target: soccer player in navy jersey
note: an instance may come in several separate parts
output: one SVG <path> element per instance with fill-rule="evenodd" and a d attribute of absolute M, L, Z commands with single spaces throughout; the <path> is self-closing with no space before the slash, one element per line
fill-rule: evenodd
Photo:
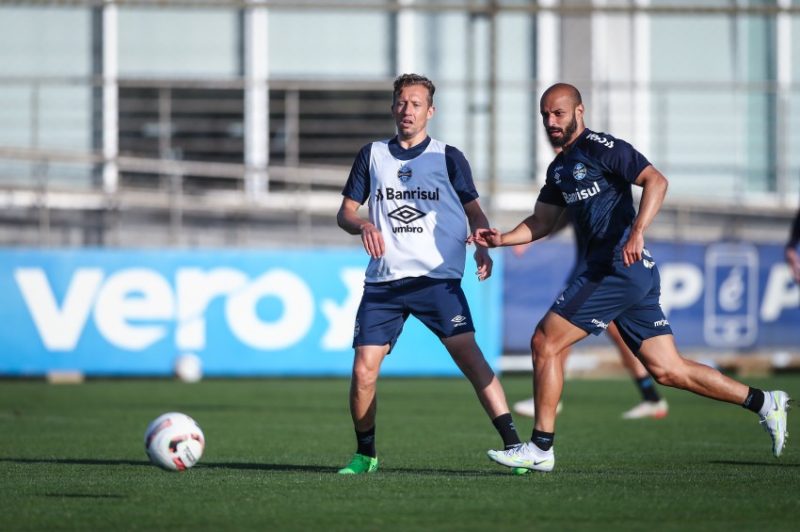
<path fill-rule="evenodd" d="M 797 250 L 798 246 L 800 243 L 800 210 L 798 210 L 793 223 L 790 235 L 790 237 L 785 246 L 785 259 L 787 264 L 790 268 L 793 278 L 796 283 L 800 283 L 800 257 Z"/>
<path fill-rule="evenodd" d="M 623 364 L 630 375 L 641 396 L 642 401 L 622 414 L 622 418 L 628 420 L 645 419 L 661 419 L 668 415 L 669 407 L 668 402 L 661 397 L 650 374 L 635 355 L 630 350 L 612 321 L 608 323 L 606 334 L 611 339 L 618 351 Z M 514 412 L 524 416 L 534 418 L 535 413 L 534 397 L 515 402 L 512 406 Z M 551 235 L 569 225 L 569 216 L 564 213 L 552 230 Z M 567 279 L 571 279 L 576 276 L 583 265 L 583 261 L 577 260 Z M 512 247 L 514 254 L 518 255 L 532 245 L 530 243 Z M 567 348 L 567 352 L 560 356 L 562 362 L 566 364 L 570 348 Z M 562 401 L 558 402 L 556 413 L 560 413 L 562 409 Z M 582 251 L 578 249 L 578 254 Z M 556 153 L 561 150 L 557 149 Z"/>
<path fill-rule="evenodd" d="M 551 472 L 556 462 L 553 447 L 557 404 L 563 388 L 563 355 L 568 347 L 590 334 L 599 334 L 613 321 L 631 350 L 637 355 L 659 384 L 691 391 L 702 396 L 743 406 L 759 415 L 763 427 L 771 435 L 773 455 L 778 457 L 784 448 L 789 395 L 782 391 L 762 391 L 733 380 L 712 368 L 684 358 L 678 353 L 671 329 L 659 303 L 660 279 L 655 260 L 644 246 L 644 233 L 661 207 L 667 188 L 667 179 L 641 154 L 625 141 L 585 128 L 583 120 L 584 109 L 579 91 L 572 85 L 560 83 L 547 88 L 540 101 L 540 113 L 551 144 L 562 149 L 548 167 L 546 180 L 531 214 L 510 232 L 480 228 L 474 231 L 469 240 L 485 247 L 516 245 L 538 240 L 550 233 L 565 208 L 572 217 L 583 263 L 583 272 L 572 279 L 537 326 L 531 341 L 534 370 L 534 393 L 536 416 L 531 441 L 507 450 L 488 452 L 490 458 L 506 466 Z M 632 183 L 643 189 L 637 215 L 633 204 Z"/>
<path fill-rule="evenodd" d="M 470 309 L 460 285 L 466 258 L 466 241 L 471 231 L 489 228 L 489 223 L 480 205 L 469 165 L 460 150 L 427 136 L 427 123 L 434 116 L 433 96 L 436 88 L 428 78 L 414 74 L 405 74 L 395 79 L 392 108 L 398 134 L 393 138 L 369 143 L 359 151 L 343 191 L 343 199 L 337 217 L 338 225 L 350 234 L 359 235 L 370 260 L 366 270 L 364 290 L 356 318 L 353 346 L 355 351 L 350 390 L 350 408 L 356 435 L 357 449 L 350 463 L 338 472 L 342 474 L 371 473 L 379 469 L 375 441 L 376 407 L 376 383 L 382 361 L 392 350 L 409 315 L 414 315 L 439 338 L 455 362 L 472 384 L 480 401 L 508 449 L 520 443 L 501 385 L 476 343 Z M 485 248 L 476 247 L 474 255 L 479 280 L 485 280 L 491 275 L 493 262 Z M 358 215 L 359 206 L 369 201 L 368 219 Z M 515 473 L 526 473 L 528 469 L 517 469 Z"/>

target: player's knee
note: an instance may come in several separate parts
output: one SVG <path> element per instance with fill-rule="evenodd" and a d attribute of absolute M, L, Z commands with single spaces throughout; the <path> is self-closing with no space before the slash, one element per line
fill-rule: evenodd
<path fill-rule="evenodd" d="M 679 388 L 685 388 L 684 383 L 686 382 L 685 373 L 680 367 L 667 367 L 661 366 L 659 367 L 649 367 L 648 369 L 655 381 L 660 385 L 665 386 Z"/>
<path fill-rule="evenodd" d="M 353 367 L 353 379 L 356 384 L 361 387 L 373 385 L 376 382 L 378 374 L 378 369 L 362 361 L 356 361 Z"/>
<path fill-rule="evenodd" d="M 559 353 L 553 342 L 551 342 L 547 335 L 542 332 L 541 329 L 537 329 L 531 340 L 531 350 L 534 362 L 556 357 L 557 357 Z"/>

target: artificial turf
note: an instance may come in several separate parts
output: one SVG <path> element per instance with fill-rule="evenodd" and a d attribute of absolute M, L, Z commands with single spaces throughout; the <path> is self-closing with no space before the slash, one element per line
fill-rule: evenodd
<path fill-rule="evenodd" d="M 399 530 L 499 531 L 504 530 L 796 530 L 800 506 L 800 449 L 791 439 L 781 459 L 772 458 L 769 438 L 749 411 L 674 390 L 663 391 L 670 403 L 670 415 L 662 420 L 623 421 L 619 415 L 639 399 L 629 380 L 567 381 L 556 437 L 556 468 L 553 473 L 516 476 L 486 459 L 485 450 L 501 443 L 465 379 L 384 379 L 379 382 L 378 450 L 382 469 L 371 476 L 344 477 L 335 474 L 355 449 L 347 402 L 348 381 L 339 379 L 219 379 L 189 385 L 168 380 L 93 380 L 77 385 L 52 385 L 37 381 L 0 381 L 0 530 Z M 148 463 L 141 440 L 148 422 L 166 411 L 182 411 L 194 417 L 204 430 L 208 445 L 197 467 L 182 473 L 165 472 Z M 784 389 L 800 399 L 800 377 L 788 375 L 748 382 L 754 386 Z M 517 376 L 502 379 L 511 403 L 530 394 L 529 377 Z M 532 421 L 516 416 L 521 437 L 529 438 Z M 789 415 L 789 433 L 798 433 L 800 411 Z"/>

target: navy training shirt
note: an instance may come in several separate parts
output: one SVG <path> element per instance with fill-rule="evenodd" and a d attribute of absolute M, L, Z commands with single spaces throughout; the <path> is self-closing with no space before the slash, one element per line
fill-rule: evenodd
<path fill-rule="evenodd" d="M 796 248 L 800 242 L 800 210 L 799 208 L 794 219 L 791 231 L 789 240 L 785 247 Z"/>
<path fill-rule="evenodd" d="M 470 167 L 463 153 L 455 147 L 447 145 L 445 151 L 446 164 L 449 180 L 463 205 L 479 197 L 475 187 Z M 370 190 L 370 161 L 372 142 L 362 147 L 354 161 L 347 181 L 341 194 L 363 204 L 369 198 Z M 395 137 L 388 142 L 388 149 L 394 158 L 403 161 L 409 161 L 421 155 L 431 142 L 431 137 L 427 137 L 423 142 L 409 149 L 402 148 Z"/>
<path fill-rule="evenodd" d="M 633 201 L 631 185 L 645 168 L 650 165 L 649 161 L 628 143 L 605 133 L 595 133 L 587 128 L 569 149 L 558 154 L 548 168 L 545 185 L 540 192 L 538 201 L 567 208 L 574 224 L 578 248 L 578 255 L 590 266 L 601 266 L 610 267 L 614 260 L 621 261 L 621 250 L 628 237 L 636 212 Z"/>

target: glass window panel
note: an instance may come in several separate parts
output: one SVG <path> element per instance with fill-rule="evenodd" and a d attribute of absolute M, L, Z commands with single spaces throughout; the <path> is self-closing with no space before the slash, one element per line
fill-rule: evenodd
<path fill-rule="evenodd" d="M 532 121 L 534 113 L 532 108 L 531 93 L 524 87 L 500 88 L 498 96 L 498 132 L 497 145 L 498 177 L 501 182 L 521 182 L 534 180 L 535 167 L 534 154 L 535 137 L 532 128 L 539 125 L 539 121 Z"/>
<path fill-rule="evenodd" d="M 341 78 L 364 77 L 383 77 L 391 74 L 390 67 L 392 61 L 389 37 L 392 33 L 389 13 L 377 11 L 360 12 L 346 11 L 292 11 L 277 10 L 270 12 L 268 20 L 269 32 L 269 65 L 270 75 L 276 77 L 328 77 Z"/>
<path fill-rule="evenodd" d="M 237 75 L 239 67 L 238 52 L 238 10 L 143 8 L 120 8 L 119 13 L 119 71 L 121 76 L 138 77 L 202 77 L 221 76 L 228 77 Z"/>
<path fill-rule="evenodd" d="M 91 147 L 91 90 L 88 77 L 91 73 L 91 45 L 92 39 L 91 10 L 86 8 L 28 7 L 0 7 L 0 74 L 23 78 L 0 86 L 0 145 L 31 148 L 88 151 Z"/>
<path fill-rule="evenodd" d="M 49 84 L 42 87 L 39 97 L 38 143 L 40 147 L 62 150 L 86 150 L 90 148 L 90 128 L 89 118 L 91 114 L 91 90 L 82 86 L 63 86 L 56 84 Z"/>
<path fill-rule="evenodd" d="M 689 18 L 685 16 L 654 16 L 651 20 L 651 73 L 653 81 L 729 81 L 734 79 L 734 59 L 732 41 L 734 27 L 729 17 L 717 16 L 698 16 Z"/>
<path fill-rule="evenodd" d="M 445 80 L 462 79 L 468 77 L 468 62 L 469 46 L 475 46 L 475 34 L 467 16 L 461 13 L 422 13 L 413 14 L 416 26 L 415 33 L 413 37 L 415 68 L 419 71 L 440 82 Z"/>
<path fill-rule="evenodd" d="M 773 53 L 774 45 L 775 25 L 772 18 L 752 16 L 740 17 L 739 26 L 739 34 L 735 37 L 738 39 L 741 50 L 741 70 L 740 79 L 751 81 L 767 81 L 775 79 L 775 58 Z"/>
<path fill-rule="evenodd" d="M 91 74 L 91 19 L 90 10 L 85 8 L 29 7 L 0 7 L 0 69 L 3 75 L 22 76 L 44 75 L 48 76 L 87 75 Z"/>
<path fill-rule="evenodd" d="M 533 24 L 530 14 L 508 14 L 497 17 L 497 52 L 498 60 L 497 69 L 499 78 L 504 81 L 528 81 L 533 75 L 532 69 L 533 63 L 532 55 L 534 50 L 532 32 Z"/>
<path fill-rule="evenodd" d="M 691 194 L 707 194 L 709 190 L 714 190 L 716 194 L 733 196 L 741 188 L 742 178 L 740 171 L 745 162 L 745 151 L 742 145 L 742 116 L 729 110 L 743 107 L 742 97 L 726 89 L 698 91 L 694 90 L 662 89 L 653 95 L 653 132 L 652 153 L 650 157 L 671 181 L 670 194 L 682 195 Z"/>
<path fill-rule="evenodd" d="M 795 83 L 800 82 L 800 15 L 792 16 L 791 23 L 791 66 L 792 78 Z"/>
<path fill-rule="evenodd" d="M 650 4 L 653 6 L 673 6 L 694 8 L 697 7 L 729 7 L 738 0 L 701 0 L 699 3 L 698 0 L 650 0 Z"/>
<path fill-rule="evenodd" d="M 32 121 L 36 113 L 33 109 L 34 95 L 32 84 L 13 84 L 0 87 L 0 145 L 19 147 L 29 147 L 34 143 Z"/>

